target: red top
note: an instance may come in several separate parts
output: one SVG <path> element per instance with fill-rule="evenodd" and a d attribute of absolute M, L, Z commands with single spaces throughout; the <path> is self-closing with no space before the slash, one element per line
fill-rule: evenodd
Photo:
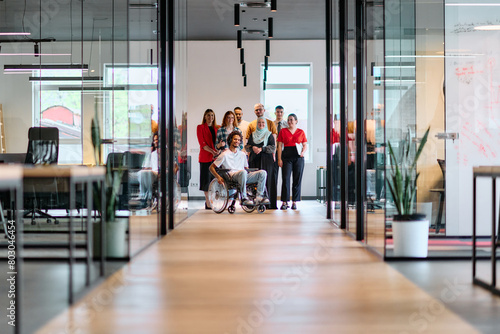
<path fill-rule="evenodd" d="M 200 146 L 199 161 L 205 163 L 214 161 L 214 156 L 209 152 L 203 149 L 204 146 L 208 146 L 215 150 L 214 142 L 209 128 L 207 124 L 201 124 L 197 126 L 197 135 L 198 141 Z M 218 127 L 215 130 L 215 138 L 216 138 Z"/>
<path fill-rule="evenodd" d="M 305 132 L 302 130 L 297 128 L 294 134 L 292 134 L 288 128 L 283 128 L 280 132 L 277 139 L 278 142 L 282 142 L 285 148 L 286 147 L 294 146 L 298 143 L 302 143 L 307 142 L 306 135 L 305 137 Z"/>

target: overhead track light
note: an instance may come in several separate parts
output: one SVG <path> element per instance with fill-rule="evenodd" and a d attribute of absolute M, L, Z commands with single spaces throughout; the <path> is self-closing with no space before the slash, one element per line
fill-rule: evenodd
<path fill-rule="evenodd" d="M 267 70 L 264 70 L 263 80 L 266 82 L 267 80 Z"/>
<path fill-rule="evenodd" d="M 270 3 L 266 2 L 242 2 L 240 3 L 241 7 L 254 8 L 265 8 L 270 7 Z"/>
<path fill-rule="evenodd" d="M 263 81 L 263 90 L 266 90 L 266 83 L 267 82 Z"/>
<path fill-rule="evenodd" d="M 245 77 L 246 75 L 246 65 L 244 62 L 242 65 L 242 76 Z"/>
<path fill-rule="evenodd" d="M 129 8 L 132 9 L 154 9 L 158 8 L 157 3 L 151 4 L 141 4 L 137 3 L 139 4 L 129 4 Z"/>
<path fill-rule="evenodd" d="M 238 3 L 236 4 L 234 4 L 234 24 L 235 26 L 239 26 L 240 24 L 240 4 Z"/>
<path fill-rule="evenodd" d="M 243 64 L 245 62 L 244 59 L 244 48 L 241 48 L 240 51 L 240 64 Z"/>
<path fill-rule="evenodd" d="M 32 34 L 28 32 L 0 32 L 0 36 L 28 36 Z"/>
<path fill-rule="evenodd" d="M 39 47 L 38 43 L 35 43 L 34 46 L 34 57 L 39 57 Z"/>
<path fill-rule="evenodd" d="M 269 38 L 273 38 L 273 18 L 271 17 L 269 18 L 268 19 L 268 36 Z"/>
<path fill-rule="evenodd" d="M 265 57 L 264 60 L 264 67 L 267 72 L 268 69 L 268 57 Z"/>
<path fill-rule="evenodd" d="M 246 87 L 247 85 L 247 76 L 245 76 L 247 75 L 243 76 L 243 86 Z"/>
<path fill-rule="evenodd" d="M 266 41 L 266 57 L 270 57 L 270 41 L 268 38 Z"/>
<path fill-rule="evenodd" d="M 11 72 L 28 71 L 44 69 L 55 70 L 79 69 L 84 71 L 88 71 L 88 64 L 44 64 L 40 65 L 4 65 L 4 72 Z"/>
<path fill-rule="evenodd" d="M 277 0 L 271 0 L 271 10 L 272 12 L 276 12 L 277 10 Z"/>
<path fill-rule="evenodd" d="M 83 76 L 77 77 L 79 76 L 65 77 L 33 77 L 31 76 L 27 79 L 29 79 L 29 81 L 76 81 L 82 81 L 91 82 L 96 81 L 98 82 L 103 80 L 103 76 Z"/>
<path fill-rule="evenodd" d="M 242 32 L 243 31 L 239 30 L 237 32 L 237 48 L 240 49 L 242 48 Z"/>

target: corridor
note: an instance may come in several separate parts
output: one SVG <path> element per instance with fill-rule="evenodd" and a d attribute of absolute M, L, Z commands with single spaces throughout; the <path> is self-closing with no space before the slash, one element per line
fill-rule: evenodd
<path fill-rule="evenodd" d="M 76 304 L 43 327 L 37 333 L 179 333 L 222 334 L 245 333 L 385 333 L 477 333 L 474 328 L 446 308 L 446 297 L 453 298 L 454 290 L 444 291 L 440 299 L 433 298 L 325 219 L 323 206 L 314 201 L 301 203 L 298 211 L 267 211 L 263 214 L 245 213 L 239 207 L 234 215 L 225 212 L 220 216 L 208 210 L 199 210 L 168 235 L 144 251 Z"/>

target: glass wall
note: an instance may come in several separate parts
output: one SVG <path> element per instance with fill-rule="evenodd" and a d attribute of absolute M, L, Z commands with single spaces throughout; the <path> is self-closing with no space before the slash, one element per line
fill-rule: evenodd
<path fill-rule="evenodd" d="M 158 117 L 157 9 L 155 5 L 129 6 L 128 2 L 89 0 L 85 1 L 43 2 L 15 2 L 1 8 L 2 32 L 15 33 L 0 36 L 0 100 L 3 106 L 4 133 L 6 145 L 5 153 L 25 154 L 28 146 L 28 128 L 33 127 L 56 127 L 59 132 L 59 165 L 111 165 L 114 169 L 108 176 L 119 179 L 116 194 L 116 224 L 106 223 L 110 230 L 109 235 L 119 235 L 115 250 L 108 253 L 113 257 L 128 258 L 158 238 L 157 182 L 156 177 L 158 169 L 153 136 Z M 35 219 L 33 229 L 67 231 L 67 213 L 63 195 L 61 201 L 47 211 L 62 223 L 48 225 Z M 99 127 L 100 151 L 92 143 L 92 122 Z"/>
<path fill-rule="evenodd" d="M 187 101 L 187 5 L 185 0 L 177 0 L 175 3 L 175 20 L 174 51 L 175 79 L 174 122 L 173 126 L 174 136 L 174 173 L 173 177 L 174 181 L 174 220 L 175 224 L 181 223 L 187 216 L 189 193 L 189 184 L 191 176 L 191 156 L 188 156 L 187 145 L 187 128 L 188 124 Z"/>
<path fill-rule="evenodd" d="M 384 254 L 385 234 L 385 191 L 384 187 L 385 177 L 385 107 L 386 71 L 387 67 L 384 60 L 384 2 L 380 1 L 366 2 L 365 15 L 365 23 L 367 34 L 365 44 L 365 60 L 366 76 L 364 109 L 365 145 L 366 158 L 364 167 L 365 179 L 365 203 L 363 207 L 365 211 L 365 242 L 381 254 Z"/>

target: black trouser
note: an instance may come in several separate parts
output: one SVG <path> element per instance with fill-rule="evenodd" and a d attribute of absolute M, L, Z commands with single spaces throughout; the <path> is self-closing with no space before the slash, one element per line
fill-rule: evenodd
<path fill-rule="evenodd" d="M 284 202 L 288 202 L 290 198 L 290 177 L 293 171 L 292 197 L 293 202 L 300 201 L 301 197 L 301 184 L 304 166 L 304 157 L 298 157 L 296 158 L 286 159 L 282 159 L 283 164 L 282 169 L 282 183 L 281 200 Z"/>
<path fill-rule="evenodd" d="M 277 188 L 278 178 L 279 166 L 277 161 L 275 161 L 273 165 L 273 167 L 274 167 L 272 171 L 273 175 L 272 174 L 272 179 L 270 180 L 271 184 L 268 184 L 268 188 L 270 204 L 269 207 L 272 209 L 277 209 Z"/>

